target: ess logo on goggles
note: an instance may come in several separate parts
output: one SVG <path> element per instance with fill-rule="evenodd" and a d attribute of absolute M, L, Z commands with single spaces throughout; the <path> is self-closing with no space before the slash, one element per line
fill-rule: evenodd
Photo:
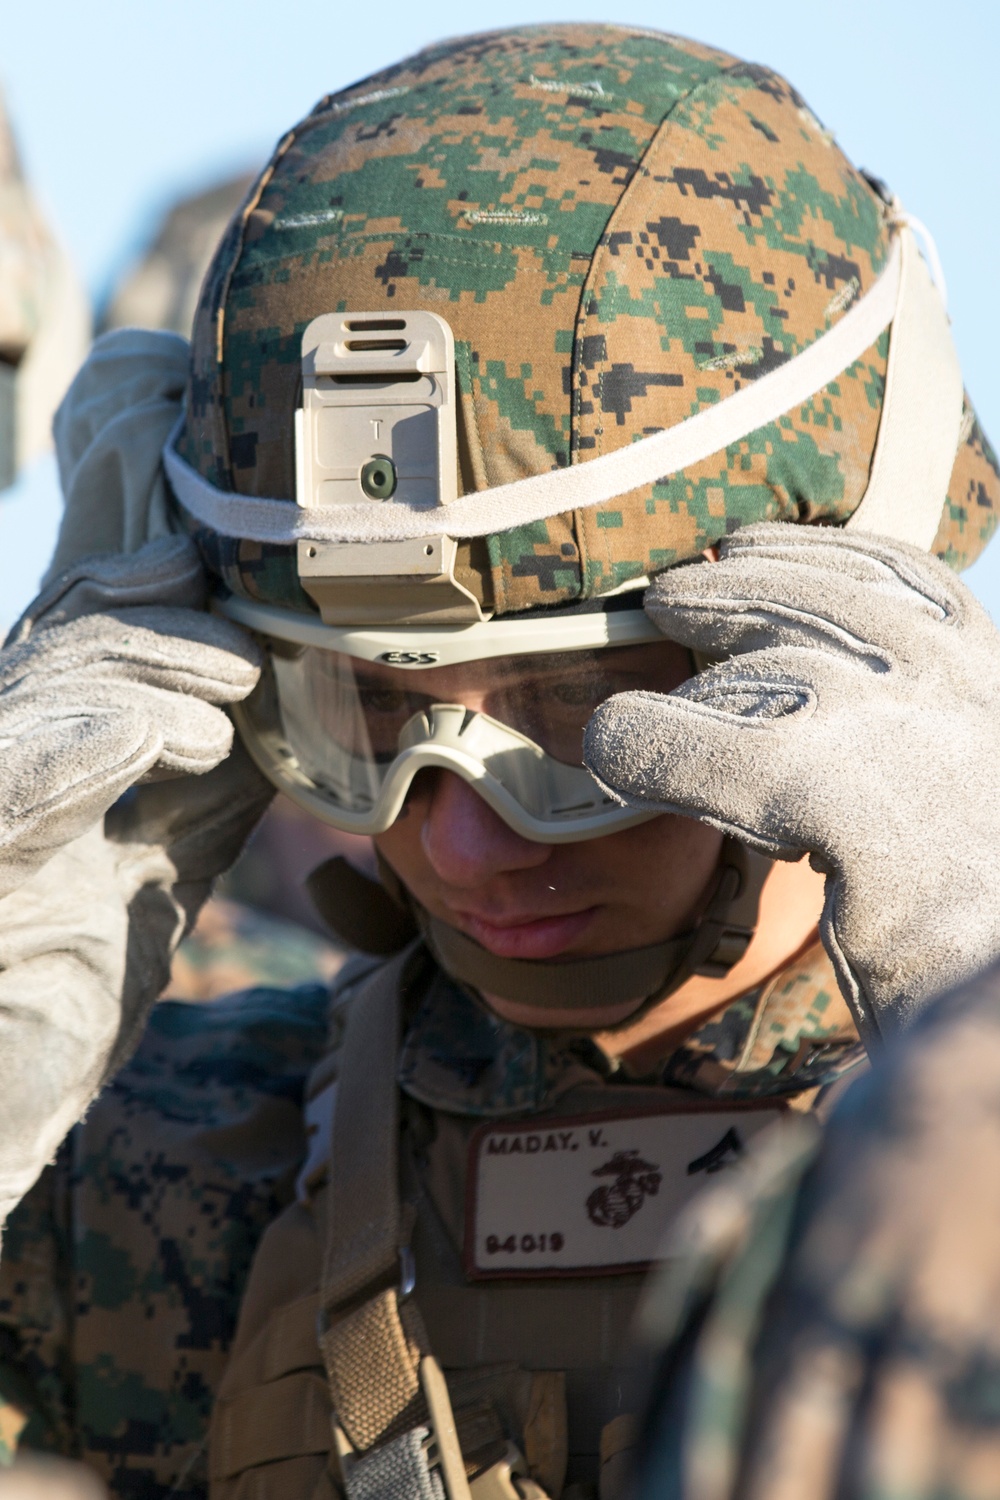
<path fill-rule="evenodd" d="M 435 651 L 397 650 L 384 651 L 377 659 L 390 666 L 403 667 L 413 667 L 430 666 L 436 664 L 440 658 L 440 653 Z"/>

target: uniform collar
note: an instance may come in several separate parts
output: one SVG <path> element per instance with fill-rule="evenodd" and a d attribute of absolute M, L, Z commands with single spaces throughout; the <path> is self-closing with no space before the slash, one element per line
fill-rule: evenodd
<path fill-rule="evenodd" d="M 691 1033 L 643 1084 L 657 1083 L 691 1090 L 699 1095 L 732 1098 L 791 1097 L 830 1083 L 864 1059 L 863 1049 L 825 952 L 818 940 L 775 976 L 735 999 L 720 1013 Z M 489 1118 L 545 1110 L 567 1091 L 582 1084 L 599 1086 L 613 1075 L 616 1085 L 626 1081 L 620 1072 L 613 1074 L 599 1050 L 589 1041 L 529 1030 L 504 1021 L 475 996 L 436 970 L 410 1016 L 404 1036 L 398 1078 L 404 1092 L 432 1108 L 461 1115 Z"/>

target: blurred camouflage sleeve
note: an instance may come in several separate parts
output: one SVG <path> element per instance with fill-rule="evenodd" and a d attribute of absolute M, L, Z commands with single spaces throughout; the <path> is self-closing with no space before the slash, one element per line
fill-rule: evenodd
<path fill-rule="evenodd" d="M 4 1246 L 5 1279 L 0 1290 L 0 1467 L 11 1463 L 19 1447 L 74 1455 L 71 1337 L 73 1289 L 69 1266 L 69 1142 L 7 1222 Z"/>
<path fill-rule="evenodd" d="M 0 1474 L 18 1449 L 79 1458 L 117 1495 L 204 1500 L 207 1425 L 234 1331 L 249 1265 L 262 1232 L 291 1199 L 305 1144 L 301 1105 L 306 1078 L 326 1045 L 329 990 L 322 983 L 288 988 L 261 987 L 202 1004 L 161 1001 L 137 1051 L 66 1139 L 58 1158 L 10 1215 L 0 1267 Z"/>
<path fill-rule="evenodd" d="M 845 1093 L 822 1140 L 804 1121 L 776 1134 L 744 1175 L 735 1175 L 704 1197 L 678 1229 L 671 1271 L 663 1273 L 648 1302 L 643 1333 L 660 1346 L 659 1373 L 646 1418 L 637 1500 L 781 1500 L 801 1496 L 872 1500 L 938 1496 L 956 1500 L 992 1500 L 1000 1489 L 1000 972 L 996 970 L 936 1004 L 899 1049 Z"/>

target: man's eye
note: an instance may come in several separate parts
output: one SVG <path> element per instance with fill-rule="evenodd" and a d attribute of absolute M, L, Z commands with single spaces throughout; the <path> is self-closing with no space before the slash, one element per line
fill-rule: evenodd
<path fill-rule="evenodd" d="M 582 708 L 597 704 L 607 694 L 603 683 L 597 680 L 589 682 L 581 679 L 556 685 L 551 689 L 552 695 L 556 702 L 571 708 Z"/>
<path fill-rule="evenodd" d="M 385 715 L 398 715 L 406 710 L 408 703 L 407 694 L 390 688 L 361 687 L 358 692 L 362 708 L 366 713 Z"/>

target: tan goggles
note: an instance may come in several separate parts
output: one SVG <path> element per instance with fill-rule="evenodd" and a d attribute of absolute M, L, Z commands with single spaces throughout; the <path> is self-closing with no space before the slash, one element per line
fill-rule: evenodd
<path fill-rule="evenodd" d="M 341 829 L 368 834 L 383 832 L 397 817 L 418 771 L 443 768 L 464 777 L 509 825 L 526 837 L 547 843 L 587 839 L 642 820 L 650 815 L 627 810 L 607 799 L 582 765 L 583 734 L 594 709 L 613 694 L 639 689 L 668 693 L 692 672 L 687 652 L 660 636 L 641 610 L 558 618 L 543 622 L 492 622 L 464 627 L 373 632 L 326 626 L 302 616 L 231 598 L 219 608 L 261 634 L 267 660 L 260 686 L 234 713 L 246 745 L 265 774 L 296 801 Z"/>

